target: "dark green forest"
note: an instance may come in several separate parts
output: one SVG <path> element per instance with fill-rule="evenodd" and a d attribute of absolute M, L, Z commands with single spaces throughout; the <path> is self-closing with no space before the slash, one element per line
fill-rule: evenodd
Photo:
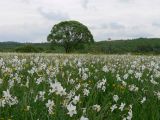
<path fill-rule="evenodd" d="M 103 41 L 95 42 L 94 44 L 90 45 L 83 46 L 82 48 L 78 48 L 72 51 L 72 53 L 85 53 L 104 54 L 125 54 L 129 53 L 134 54 L 160 54 L 160 38 L 137 38 L 139 39 L 127 40 L 121 40 L 107 41 Z M 27 43 L 9 42 L 0 42 L 0 52 L 17 52 L 28 53 L 32 52 L 39 53 L 65 53 L 65 51 L 63 47 L 49 43 Z"/>

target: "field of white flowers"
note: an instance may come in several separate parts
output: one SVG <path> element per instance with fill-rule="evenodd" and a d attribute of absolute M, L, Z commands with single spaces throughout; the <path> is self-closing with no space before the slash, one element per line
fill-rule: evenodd
<path fill-rule="evenodd" d="M 143 56 L 121 55 L 73 55 L 51 54 L 7 54 L 1 53 L 0 56 L 0 120 L 77 120 L 160 120 L 160 56 Z"/>

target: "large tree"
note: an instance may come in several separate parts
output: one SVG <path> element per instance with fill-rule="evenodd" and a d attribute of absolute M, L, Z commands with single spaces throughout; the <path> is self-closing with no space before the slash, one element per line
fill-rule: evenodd
<path fill-rule="evenodd" d="M 68 53 L 72 50 L 77 48 L 78 46 L 78 49 L 80 45 L 88 44 L 89 43 L 93 43 L 94 41 L 93 37 L 91 33 L 88 28 L 84 25 L 77 21 L 64 21 L 59 23 L 55 25 L 54 25 L 50 33 L 47 38 L 48 41 L 53 43 L 56 44 L 63 46 L 65 49 L 66 53 Z"/>

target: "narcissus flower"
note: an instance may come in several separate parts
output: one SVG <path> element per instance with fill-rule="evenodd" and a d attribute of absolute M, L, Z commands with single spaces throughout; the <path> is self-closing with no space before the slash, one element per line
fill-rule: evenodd
<path fill-rule="evenodd" d="M 74 114 L 77 114 L 76 107 L 77 106 L 75 106 L 70 103 L 71 104 L 67 105 L 67 107 L 68 113 L 66 113 L 70 115 L 71 118 Z"/>

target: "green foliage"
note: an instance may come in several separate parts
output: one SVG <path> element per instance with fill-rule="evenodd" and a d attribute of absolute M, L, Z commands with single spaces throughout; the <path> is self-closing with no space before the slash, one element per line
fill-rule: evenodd
<path fill-rule="evenodd" d="M 97 53 L 113 54 L 124 54 L 128 53 L 137 54 L 137 53 L 144 54 L 149 54 L 147 53 L 156 54 L 160 54 L 160 39 L 158 38 L 146 39 L 148 38 L 138 38 L 140 39 L 128 40 L 124 40 L 108 41 L 104 41 L 96 42 L 94 46 L 92 46 L 92 50 L 99 52 Z"/>
<path fill-rule="evenodd" d="M 52 44 L 56 44 L 64 47 L 66 52 L 67 53 L 71 51 L 71 50 L 78 49 L 83 49 L 83 44 L 89 43 L 93 43 L 94 42 L 93 37 L 91 33 L 88 28 L 84 25 L 76 21 L 63 21 L 65 22 L 61 22 L 53 26 L 53 27 L 50 34 L 48 35 L 47 39 L 48 41 L 54 43 Z"/>
<path fill-rule="evenodd" d="M 103 54 L 125 54 L 129 53 L 134 54 L 160 54 L 160 39 L 158 38 L 149 38 L 151 39 L 143 38 L 138 38 L 140 39 L 128 40 L 124 40 L 106 41 L 102 41 L 96 42 L 93 44 L 81 44 L 79 43 L 76 47 L 72 49 L 72 53 L 84 53 Z M 44 49 L 41 51 L 37 50 L 40 52 L 51 53 L 65 53 L 65 50 L 63 46 L 55 44 L 45 43 L 27 43 L 27 44 L 32 46 L 36 48 L 42 48 Z M 4 43 L 0 43 L 0 52 L 16 52 L 15 49 L 17 48 L 26 46 L 26 43 L 5 42 Z"/>
<path fill-rule="evenodd" d="M 22 46 L 15 49 L 16 52 L 20 52 L 29 53 L 36 53 L 44 51 L 43 50 L 43 48 L 39 47 L 35 47 L 31 45 L 24 45 L 26 46 Z"/>
<path fill-rule="evenodd" d="M 1 48 L 0 52 L 14 52 L 14 49 L 17 47 L 22 46 L 22 43 L 12 42 L 0 42 L 0 50 Z"/>

